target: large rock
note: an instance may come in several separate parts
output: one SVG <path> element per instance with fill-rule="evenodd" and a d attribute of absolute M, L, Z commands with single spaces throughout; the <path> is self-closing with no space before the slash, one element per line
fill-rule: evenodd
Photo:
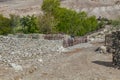
<path fill-rule="evenodd" d="M 98 51 L 100 53 L 107 53 L 107 49 L 106 46 L 101 46 L 97 48 L 96 51 Z"/>

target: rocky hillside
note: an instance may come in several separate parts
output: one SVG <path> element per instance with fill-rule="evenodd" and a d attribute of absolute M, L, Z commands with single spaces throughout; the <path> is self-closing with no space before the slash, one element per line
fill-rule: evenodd
<path fill-rule="evenodd" d="M 119 16 L 120 16 L 119 13 L 120 15 L 120 0 L 61 0 L 61 6 L 64 7 L 71 9 L 73 9 L 79 12 L 80 11 L 85 11 L 90 15 L 102 16 L 104 17 L 111 18 L 115 18 Z M 40 7 L 41 5 L 43 0 L 0 0 L 0 13 L 1 13 L 7 16 L 10 14 L 26 15 L 29 14 L 29 15 L 33 14 L 37 14 L 36 15 L 43 12 L 41 11 Z"/>
<path fill-rule="evenodd" d="M 67 7 L 67 8 L 76 10 L 77 12 L 84 11 L 88 13 L 90 15 L 96 15 L 97 17 L 102 16 L 102 17 L 113 18 L 111 19 L 116 18 L 119 16 L 120 16 L 120 0 L 83 0 L 85 1 L 79 0 L 73 0 L 75 1 L 71 0 L 64 0 L 63 2 L 62 0 L 62 5 L 63 7 Z"/>

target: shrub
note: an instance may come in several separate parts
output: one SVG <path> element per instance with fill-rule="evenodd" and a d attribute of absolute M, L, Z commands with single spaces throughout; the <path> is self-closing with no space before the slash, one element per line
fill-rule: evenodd
<path fill-rule="evenodd" d="M 20 21 L 22 26 L 23 32 L 26 33 L 37 33 L 38 32 L 37 21 L 37 16 L 36 18 L 33 14 L 32 16 L 27 15 L 27 16 L 22 17 Z"/>
<path fill-rule="evenodd" d="M 119 18 L 115 20 L 112 20 L 111 25 L 112 23 L 113 28 L 116 30 L 120 30 L 120 18 Z"/>
<path fill-rule="evenodd" d="M 0 34 L 3 35 L 7 35 L 5 34 L 11 33 L 10 20 L 11 19 L 7 18 L 0 14 Z"/>
<path fill-rule="evenodd" d="M 56 21 L 55 19 L 52 15 L 48 14 L 44 14 L 46 15 L 39 16 L 38 19 L 38 24 L 40 33 L 45 33 L 43 34 L 50 33 L 57 33 L 57 31 L 56 26 L 58 22 L 57 23 L 57 19 Z"/>
<path fill-rule="evenodd" d="M 20 16 L 12 14 L 10 14 L 10 21 L 11 25 L 10 25 L 12 29 L 12 31 L 11 31 L 13 34 L 19 31 L 20 25 L 21 27 L 20 22 Z"/>
<path fill-rule="evenodd" d="M 58 8 L 60 5 L 60 1 L 58 0 L 43 0 L 42 9 L 45 13 L 53 13 L 57 7 Z"/>
<path fill-rule="evenodd" d="M 58 19 L 58 22 L 56 28 L 58 31 L 58 32 L 62 32 L 67 34 L 80 35 L 84 35 L 89 32 L 92 31 L 96 30 L 98 26 L 98 22 L 95 16 L 88 17 L 86 13 L 84 12 L 77 13 L 76 11 L 64 8 L 61 8 L 60 5 L 60 1 L 58 0 L 44 0 L 43 3 L 42 10 L 43 10 L 45 14 L 51 14 L 57 21 Z"/>

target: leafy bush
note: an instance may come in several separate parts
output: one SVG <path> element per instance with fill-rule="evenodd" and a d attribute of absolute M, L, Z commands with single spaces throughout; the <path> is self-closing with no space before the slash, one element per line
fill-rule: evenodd
<path fill-rule="evenodd" d="M 36 18 L 33 14 L 32 16 L 27 15 L 27 16 L 22 17 L 20 21 L 22 26 L 23 32 L 26 33 L 37 33 L 38 32 L 37 21 L 37 16 Z"/>
<path fill-rule="evenodd" d="M 119 18 L 115 20 L 112 20 L 112 24 L 114 29 L 119 30 L 120 30 L 120 18 Z"/>
<path fill-rule="evenodd" d="M 10 15 L 10 18 L 2 17 L 4 16 L 0 15 L 0 34 L 16 33 L 20 31 L 20 32 L 27 33 L 38 33 L 36 32 L 45 33 L 63 33 L 76 35 L 80 36 L 95 30 L 99 28 L 101 26 L 103 26 L 104 22 L 102 24 L 102 20 L 99 24 L 95 16 L 90 16 L 89 18 L 85 12 L 81 12 L 77 13 L 76 11 L 70 9 L 62 8 L 60 6 L 60 0 L 43 0 L 42 9 L 44 12 L 44 14 L 39 16 L 40 17 L 33 16 L 35 15 L 29 16 L 29 15 L 21 17 L 14 15 Z"/>
<path fill-rule="evenodd" d="M 97 29 L 98 25 L 98 24 L 97 20 L 95 16 L 88 17 L 86 13 L 84 12 L 77 13 L 76 11 L 64 8 L 61 8 L 59 4 L 60 4 L 60 1 L 58 0 L 44 0 L 43 3 L 42 10 L 46 13 L 44 14 L 49 14 L 53 15 L 56 20 L 58 20 L 58 23 L 56 27 L 59 32 L 63 32 L 67 34 L 82 35 L 83 35 L 91 31 L 93 31 Z"/>
<path fill-rule="evenodd" d="M 42 9 L 45 13 L 53 13 L 57 7 L 58 8 L 60 5 L 60 1 L 58 0 L 43 0 Z"/>
<path fill-rule="evenodd" d="M 21 26 L 20 21 L 20 16 L 12 14 L 10 14 L 10 19 L 11 23 L 10 21 L 11 25 L 10 25 L 12 29 L 11 33 L 12 32 L 13 34 L 19 31 L 20 30 L 19 27 Z"/>
<path fill-rule="evenodd" d="M 11 22 L 10 24 L 10 19 L 5 17 L 4 16 L 0 14 L 0 35 L 5 35 L 9 33 L 11 33 L 11 28 L 10 26 Z"/>
<path fill-rule="evenodd" d="M 38 19 L 38 24 L 40 33 L 45 33 L 43 34 L 50 33 L 57 33 L 57 31 L 56 26 L 58 22 L 57 23 L 57 19 L 56 21 L 55 19 L 52 15 L 48 14 L 44 14 L 46 15 L 39 16 Z"/>

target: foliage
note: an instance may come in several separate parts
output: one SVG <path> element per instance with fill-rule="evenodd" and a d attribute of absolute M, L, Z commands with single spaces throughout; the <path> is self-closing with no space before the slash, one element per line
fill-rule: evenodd
<path fill-rule="evenodd" d="M 43 34 L 50 33 L 56 33 L 57 31 L 56 26 L 58 22 L 57 23 L 57 19 L 56 21 L 55 19 L 52 15 L 48 14 L 44 14 L 46 15 L 39 16 L 38 20 L 38 24 L 40 33 L 45 33 Z"/>
<path fill-rule="evenodd" d="M 57 7 L 58 8 L 60 5 L 60 1 L 58 0 L 43 0 L 42 9 L 45 13 L 53 13 Z"/>
<path fill-rule="evenodd" d="M 0 14 L 0 34 L 5 35 L 11 32 L 10 21 L 10 19 L 5 17 L 4 16 Z"/>
<path fill-rule="evenodd" d="M 25 17 L 21 18 L 20 23 L 21 21 L 22 28 L 24 33 L 34 33 L 38 32 L 37 21 L 37 16 L 36 18 L 33 14 L 32 16 L 26 15 L 28 16 L 23 16 Z"/>
<path fill-rule="evenodd" d="M 112 25 L 115 27 L 120 27 L 120 19 L 116 20 L 114 20 L 112 21 Z"/>
<path fill-rule="evenodd" d="M 18 30 L 17 31 L 18 27 L 22 26 L 20 24 L 20 16 L 12 14 L 10 14 L 10 19 L 11 23 L 10 21 L 11 25 L 10 25 L 12 29 L 12 33 L 16 33 Z"/>
<path fill-rule="evenodd" d="M 119 18 L 115 20 L 112 20 L 113 29 L 114 27 L 116 30 L 120 30 L 120 18 Z"/>
<path fill-rule="evenodd" d="M 76 11 L 64 8 L 62 8 L 59 6 L 60 2 L 59 0 L 44 0 L 43 3 L 42 10 L 46 13 L 44 14 L 49 14 L 53 15 L 53 16 L 57 21 L 58 19 L 58 23 L 56 27 L 58 31 L 59 32 L 63 32 L 67 34 L 82 35 L 83 35 L 91 31 L 93 31 L 97 29 L 98 25 L 98 24 L 97 20 L 95 16 L 88 17 L 86 13 L 84 12 L 77 13 Z"/>
<path fill-rule="evenodd" d="M 0 15 L 0 34 L 14 33 L 16 33 L 20 31 L 24 33 L 38 33 L 36 32 L 45 33 L 63 33 L 75 35 L 81 36 L 86 34 L 99 28 L 99 27 L 104 25 L 104 21 L 99 23 L 98 22 L 95 16 L 91 16 L 89 17 L 85 12 L 81 12 L 77 13 L 76 11 L 70 9 L 62 8 L 60 6 L 60 0 L 43 0 L 42 9 L 44 13 L 44 14 L 37 17 L 33 15 L 31 16 L 27 15 L 27 16 L 20 17 L 15 15 L 10 15 L 10 18 L 2 17 L 4 16 Z"/>
<path fill-rule="evenodd" d="M 57 26 L 58 30 L 61 32 L 63 32 L 69 34 L 79 35 L 83 35 L 89 32 L 97 29 L 98 24 L 97 20 L 95 16 L 88 17 L 86 13 L 84 12 L 82 12 L 78 13 L 72 10 L 71 10 L 64 8 L 58 8 L 57 10 L 56 8 L 56 13 L 54 13 L 55 19 L 56 17 L 59 21 L 58 25 Z"/>

